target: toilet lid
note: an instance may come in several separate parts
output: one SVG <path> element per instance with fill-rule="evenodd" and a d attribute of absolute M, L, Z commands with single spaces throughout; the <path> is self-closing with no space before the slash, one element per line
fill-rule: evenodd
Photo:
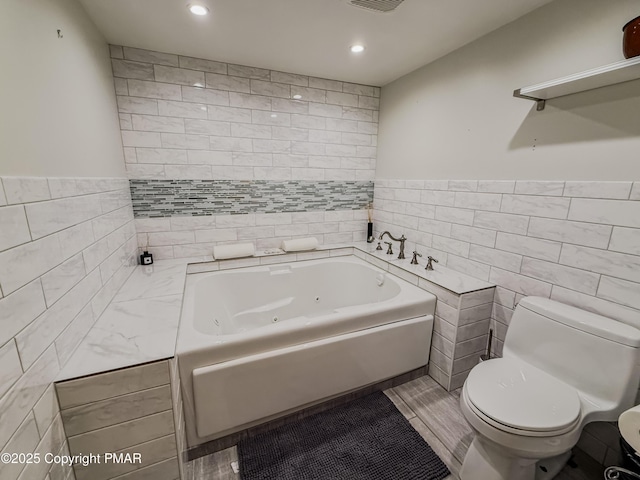
<path fill-rule="evenodd" d="M 547 432 L 564 430 L 576 423 L 580 414 L 580 400 L 575 389 L 541 370 L 511 357 L 510 359 L 494 359 L 480 363 L 470 373 L 466 381 L 467 397 L 478 410 L 488 417 L 501 424 L 520 430 L 536 432 Z"/>

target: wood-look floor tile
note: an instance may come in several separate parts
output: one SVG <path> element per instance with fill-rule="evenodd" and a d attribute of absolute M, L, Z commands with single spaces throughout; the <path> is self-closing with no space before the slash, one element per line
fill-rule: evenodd
<path fill-rule="evenodd" d="M 425 424 L 416 416 L 409 421 L 414 428 L 429 445 L 433 450 L 447 466 L 452 474 L 444 480 L 458 480 L 458 474 L 462 465 L 451 452 Z"/>
<path fill-rule="evenodd" d="M 392 388 L 391 388 L 384 391 L 383 393 L 393 402 L 396 407 L 402 414 L 406 419 L 410 419 L 416 416 L 415 412 L 408 406 Z"/>

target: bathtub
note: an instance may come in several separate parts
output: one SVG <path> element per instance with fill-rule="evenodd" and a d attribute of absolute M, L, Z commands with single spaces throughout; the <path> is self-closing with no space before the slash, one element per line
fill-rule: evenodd
<path fill-rule="evenodd" d="M 428 362 L 436 298 L 431 294 L 354 256 L 339 257 L 193 274 L 187 276 L 177 347 L 186 428 L 189 447 L 222 437 L 319 402 L 404 373 L 423 366 Z"/>

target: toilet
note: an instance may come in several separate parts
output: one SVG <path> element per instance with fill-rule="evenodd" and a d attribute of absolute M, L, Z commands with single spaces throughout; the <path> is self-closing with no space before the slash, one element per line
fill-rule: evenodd
<path fill-rule="evenodd" d="M 616 421 L 621 412 L 634 405 L 640 379 L 640 330 L 620 322 L 545 298 L 525 297 L 516 307 L 506 335 L 502 357 L 483 362 L 472 369 L 463 387 L 460 399 L 462 413 L 475 432 L 475 437 L 465 457 L 460 473 L 461 480 L 545 480 L 555 477 L 567 461 L 586 423 L 597 421 Z"/>

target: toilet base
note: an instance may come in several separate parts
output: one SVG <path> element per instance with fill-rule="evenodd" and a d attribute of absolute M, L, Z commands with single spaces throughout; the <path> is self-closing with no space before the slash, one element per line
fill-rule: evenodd
<path fill-rule="evenodd" d="M 459 474 L 460 480 L 551 480 L 560 472 L 572 453 L 569 451 L 555 457 L 539 460 L 505 455 L 504 449 L 481 440 L 476 436 L 468 450 Z"/>

